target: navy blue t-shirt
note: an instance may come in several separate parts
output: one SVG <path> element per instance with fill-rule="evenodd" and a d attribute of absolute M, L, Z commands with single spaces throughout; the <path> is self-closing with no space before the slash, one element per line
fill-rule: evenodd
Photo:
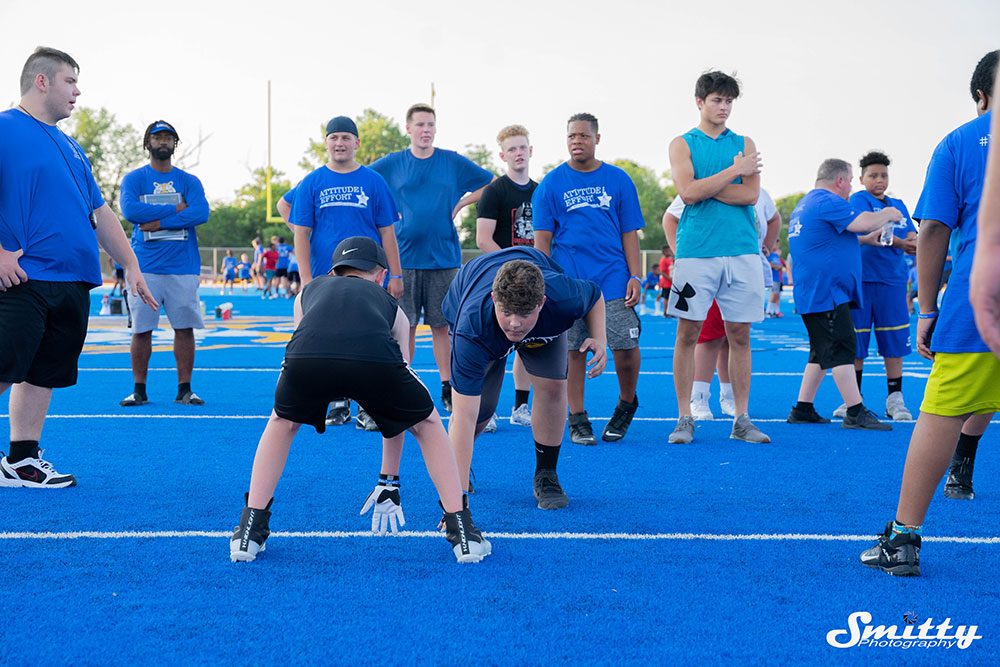
<path fill-rule="evenodd" d="M 927 170 L 924 186 L 913 215 L 919 220 L 936 220 L 953 229 L 952 237 L 959 233 L 957 255 L 953 255 L 953 267 L 930 345 L 931 351 L 949 353 L 976 353 L 989 351 L 977 330 L 968 296 L 970 275 L 977 236 L 977 219 L 990 140 L 990 119 L 992 111 L 950 132 L 935 149 Z"/>
<path fill-rule="evenodd" d="M 588 313 L 601 296 L 600 288 L 592 281 L 569 278 L 557 263 L 543 253 L 531 247 L 516 246 L 476 257 L 461 268 L 451 285 L 442 304 L 442 311 L 449 324 L 452 342 L 451 359 L 451 385 L 461 394 L 470 396 L 481 395 L 484 376 L 489 363 L 503 358 L 519 347 L 536 347 L 548 343 L 570 328 L 574 322 Z M 496 320 L 492 295 L 492 284 L 497 272 L 505 262 L 522 259 L 539 267 L 545 281 L 545 301 L 536 324 L 522 342 L 515 343 L 507 339 Z"/>
<path fill-rule="evenodd" d="M 816 188 L 806 194 L 793 211 L 789 224 L 788 238 L 789 248 L 794 261 L 794 278 L 793 293 L 797 311 L 801 314 L 831 311 L 841 304 L 852 303 L 857 307 L 862 307 L 860 249 L 856 234 L 847 231 L 847 227 L 858 215 L 849 202 L 826 189 Z"/>
<path fill-rule="evenodd" d="M 79 144 L 56 127 L 42 124 L 16 108 L 0 112 L 0 246 L 9 251 L 24 250 L 18 263 L 30 279 L 61 282 L 80 281 L 98 286 L 102 281 L 96 235 L 89 219 L 91 213 L 105 204 L 93 176 L 91 166 Z"/>

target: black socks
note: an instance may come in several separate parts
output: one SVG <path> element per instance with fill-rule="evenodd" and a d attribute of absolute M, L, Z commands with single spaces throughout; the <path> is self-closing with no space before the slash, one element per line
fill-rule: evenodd
<path fill-rule="evenodd" d="M 134 394 L 138 399 L 147 400 L 146 387 L 146 383 L 134 383 Z"/>
<path fill-rule="evenodd" d="M 891 394 L 895 392 L 901 392 L 902 386 L 902 377 L 897 378 L 887 378 L 887 385 L 888 393 Z"/>
<path fill-rule="evenodd" d="M 515 401 L 514 408 L 516 409 L 522 405 L 526 404 L 529 398 L 530 390 L 519 390 L 515 389 Z"/>
<path fill-rule="evenodd" d="M 813 406 L 813 402 L 798 401 L 795 407 L 796 410 L 810 412 L 814 409 Z"/>
<path fill-rule="evenodd" d="M 857 383 L 859 390 L 860 391 L 862 383 L 863 372 L 863 368 L 862 370 L 856 370 L 856 377 Z"/>
<path fill-rule="evenodd" d="M 847 414 L 851 417 L 855 417 L 859 416 L 864 408 L 864 404 L 859 402 L 858 404 L 851 406 L 847 407 Z"/>
<path fill-rule="evenodd" d="M 955 456 L 961 458 L 965 458 L 974 459 L 977 451 L 978 443 L 982 435 L 975 436 L 962 433 L 959 438 L 956 449 Z M 13 442 L 12 449 L 13 451 Z"/>
<path fill-rule="evenodd" d="M 555 470 L 559 456 L 560 446 L 546 446 L 535 441 L 536 465 L 536 474 L 543 469 Z"/>
<path fill-rule="evenodd" d="M 38 440 L 26 440 L 24 441 L 10 441 L 10 450 L 7 459 L 10 464 L 19 462 L 27 458 L 37 458 L 40 452 Z"/>

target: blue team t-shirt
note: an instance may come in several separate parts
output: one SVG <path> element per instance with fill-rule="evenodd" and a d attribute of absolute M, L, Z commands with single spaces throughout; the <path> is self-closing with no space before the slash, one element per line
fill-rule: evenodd
<path fill-rule="evenodd" d="M 38 122 L 16 108 L 0 112 L 0 245 L 7 251 L 23 250 L 18 262 L 30 280 L 65 282 L 80 281 L 96 286 L 102 283 L 97 237 L 88 217 L 105 203 L 93 176 L 91 166 L 80 145 L 57 128 Z"/>
<path fill-rule="evenodd" d="M 289 264 L 289 259 L 293 251 L 293 247 L 286 243 L 279 243 L 276 247 L 278 257 L 276 265 L 276 269 L 284 269 L 287 271 Z"/>
<path fill-rule="evenodd" d="M 531 247 L 515 246 L 476 257 L 461 268 L 451 285 L 442 304 L 442 311 L 449 324 L 452 344 L 451 357 L 451 385 L 461 394 L 471 396 L 481 395 L 486 368 L 492 362 L 504 358 L 517 348 L 541 346 L 556 338 L 587 313 L 601 296 L 599 286 L 588 280 L 575 279 L 566 275 L 558 264 L 543 253 Z M 522 342 L 515 343 L 507 339 L 496 320 L 492 295 L 492 283 L 500 267 L 510 260 L 525 260 L 539 267 L 544 278 L 546 299 L 536 324 Z"/>
<path fill-rule="evenodd" d="M 399 207 L 401 218 L 394 223 L 402 267 L 408 269 L 447 269 L 461 266 L 461 248 L 452 215 L 454 207 L 465 193 L 475 191 L 491 182 L 493 174 L 461 155 L 453 151 L 435 148 L 430 157 L 424 159 L 416 158 L 409 149 L 389 154 L 372 163 L 370 167 L 384 177 Z"/>
<path fill-rule="evenodd" d="M 896 285 L 905 284 L 907 279 L 905 256 L 904 250 L 893 247 L 865 245 L 860 247 L 862 260 L 862 282 L 872 282 Z M 885 204 L 866 191 L 860 191 L 851 195 L 850 202 L 855 211 L 859 213 L 867 211 L 878 212 L 887 207 L 894 207 L 900 211 L 903 217 L 895 225 L 893 230 L 894 236 L 903 239 L 911 232 L 917 231 L 902 200 L 884 196 Z"/>
<path fill-rule="evenodd" d="M 208 221 L 209 206 L 201 183 L 198 178 L 176 167 L 167 173 L 161 173 L 146 165 L 126 175 L 121 184 L 120 203 L 123 217 L 133 225 L 131 245 L 139 261 L 140 269 L 147 274 L 200 275 L 201 264 L 195 227 Z M 161 232 L 141 232 L 139 224 L 160 220 Z M 151 203 L 159 199 L 179 199 L 187 204 L 187 208 L 177 213 L 174 203 Z"/>
<path fill-rule="evenodd" d="M 949 353 L 977 353 L 990 351 L 977 331 L 968 297 L 970 275 L 977 236 L 977 219 L 990 140 L 990 120 L 992 111 L 950 132 L 936 147 L 927 169 L 924 186 L 913 215 L 919 220 L 937 220 L 960 233 L 957 252 L 953 257 L 952 270 L 930 345 L 931 351 Z"/>
<path fill-rule="evenodd" d="M 571 277 L 591 280 L 600 285 L 606 301 L 625 297 L 630 274 L 622 244 L 622 234 L 640 229 L 645 226 L 634 183 L 624 170 L 606 163 L 591 172 L 580 172 L 563 163 L 545 176 L 532 195 L 533 229 L 553 232 L 552 257 Z"/>
<path fill-rule="evenodd" d="M 325 165 L 308 174 L 296 187 L 290 221 L 294 225 L 310 228 L 310 266 L 313 277 L 326 274 L 331 270 L 333 253 L 340 241 L 353 236 L 367 236 L 382 245 L 380 229 L 394 224 L 398 216 L 395 202 L 385 179 L 375 171 L 364 166 L 346 174 L 334 172 Z"/>
<path fill-rule="evenodd" d="M 714 198 L 709 198 L 685 207 L 678 224 L 677 235 L 677 258 L 734 256 L 759 253 L 758 226 L 753 206 L 726 204 Z M 745 138 L 727 129 L 714 139 L 695 128 L 681 136 L 689 146 L 695 179 L 708 178 L 732 166 L 734 157 L 740 152 L 745 150 Z M 742 177 L 737 177 L 731 184 L 742 184 Z"/>
<path fill-rule="evenodd" d="M 250 279 L 251 276 L 250 271 L 250 264 L 245 262 L 239 262 L 238 267 L 239 276 L 241 280 Z"/>
<path fill-rule="evenodd" d="M 658 286 L 659 282 L 659 276 L 650 271 L 641 285 L 645 288 L 654 288 Z"/>
<path fill-rule="evenodd" d="M 790 252 L 794 261 L 794 278 L 793 293 L 797 311 L 802 314 L 831 311 L 841 304 L 851 303 L 858 307 L 862 306 L 860 249 L 856 234 L 847 231 L 847 227 L 858 215 L 849 202 L 826 189 L 816 188 L 806 194 L 795 208 L 789 223 L 788 240 Z"/>
<path fill-rule="evenodd" d="M 772 252 L 768 257 L 768 263 L 772 265 L 775 264 L 780 264 L 781 259 L 779 254 L 776 252 Z M 781 278 L 781 270 L 770 266 L 773 283 L 778 283 Z"/>
<path fill-rule="evenodd" d="M 223 257 L 223 266 L 224 272 L 226 276 L 235 276 L 236 268 L 238 264 L 238 260 L 234 257 L 228 256 Z"/>

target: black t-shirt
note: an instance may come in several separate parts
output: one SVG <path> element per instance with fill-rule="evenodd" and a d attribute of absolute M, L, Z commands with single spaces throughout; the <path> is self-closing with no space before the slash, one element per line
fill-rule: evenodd
<path fill-rule="evenodd" d="M 391 335 L 391 329 L 396 319 L 398 303 L 384 288 L 372 282 L 358 277 L 325 275 L 316 278 L 304 287 L 301 294 L 302 318 L 286 348 L 285 358 L 312 358 L 345 359 L 390 363 L 403 361 L 400 349 Z"/>
<path fill-rule="evenodd" d="M 485 188 L 478 204 L 477 217 L 481 218 L 496 219 L 496 224 L 493 239 L 502 249 L 514 246 L 533 246 L 534 240 L 532 218 L 531 197 L 537 185 L 532 179 L 524 187 L 513 182 L 509 176 L 505 175 L 494 181 Z"/>

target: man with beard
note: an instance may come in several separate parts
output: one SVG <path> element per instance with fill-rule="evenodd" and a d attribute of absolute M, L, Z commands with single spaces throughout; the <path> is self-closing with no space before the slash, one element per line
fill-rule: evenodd
<path fill-rule="evenodd" d="M 150 163 L 126 175 L 121 185 L 121 205 L 123 217 L 133 224 L 131 244 L 154 298 L 162 304 L 174 333 L 174 351 L 178 375 L 178 389 L 175 402 L 190 405 L 201 405 L 205 402 L 191 390 L 191 379 L 195 350 L 194 328 L 204 328 L 198 297 L 200 258 L 195 228 L 209 219 L 209 208 L 201 182 L 194 176 L 172 165 L 172 157 L 180 138 L 171 124 L 161 120 L 150 123 L 145 132 L 143 146 L 150 154 Z M 120 406 L 138 406 L 148 403 L 146 380 L 151 350 L 152 332 L 159 324 L 159 311 L 138 308 L 138 299 L 130 296 L 132 338 L 130 351 L 135 391 L 120 402 Z"/>

